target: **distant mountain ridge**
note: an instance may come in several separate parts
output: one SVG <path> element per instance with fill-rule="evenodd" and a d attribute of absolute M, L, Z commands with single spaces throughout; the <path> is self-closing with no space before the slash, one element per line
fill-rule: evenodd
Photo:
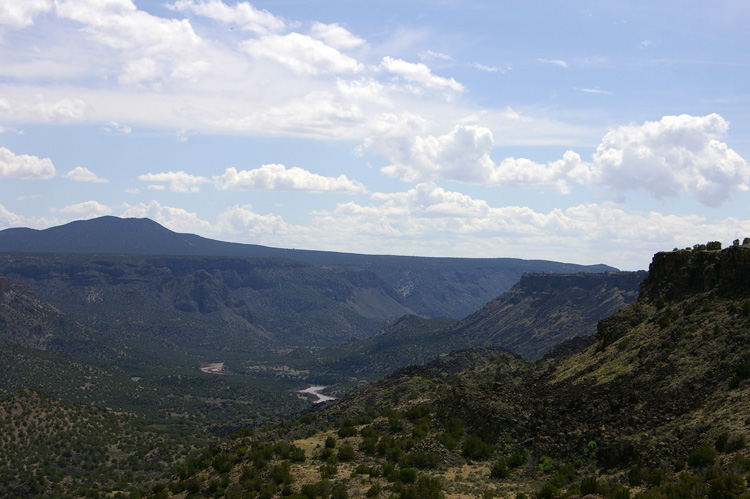
<path fill-rule="evenodd" d="M 351 266 L 373 272 L 398 294 L 402 305 L 417 314 L 433 317 L 463 318 L 474 312 L 515 284 L 525 272 L 565 273 L 617 271 L 616 268 L 601 264 L 589 266 L 542 260 L 526 260 L 514 258 L 454 258 L 375 255 L 275 248 L 252 244 L 244 244 L 218 241 L 191 234 L 176 233 L 149 219 L 123 218 L 107 216 L 88 220 L 75 221 L 67 224 L 42 230 L 15 228 L 0 231 L 0 253 L 37 253 L 141 255 L 282 258 L 294 260 L 318 266 Z"/>
<path fill-rule="evenodd" d="M 387 374 L 397 367 L 422 363 L 455 350 L 500 347 L 531 360 L 539 359 L 555 346 L 570 339 L 581 337 L 591 337 L 597 332 L 597 322 L 635 302 L 647 271 L 623 272 L 563 274 L 526 274 L 510 289 L 474 313 L 460 321 L 444 319 L 429 319 L 412 315 L 403 317 L 371 338 L 351 342 L 335 347 L 329 351 L 317 351 L 313 363 L 320 368 L 324 366 L 334 372 L 376 377 Z"/>

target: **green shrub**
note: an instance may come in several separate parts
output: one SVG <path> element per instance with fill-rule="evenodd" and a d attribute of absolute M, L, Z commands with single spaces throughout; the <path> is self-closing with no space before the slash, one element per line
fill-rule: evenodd
<path fill-rule="evenodd" d="M 338 435 L 340 438 L 344 438 L 351 437 L 357 435 L 357 429 L 352 426 L 342 426 L 338 431 Z"/>
<path fill-rule="evenodd" d="M 538 468 L 540 472 L 546 473 L 550 472 L 556 468 L 557 464 L 554 459 L 548 456 L 543 456 L 539 463 Z"/>
<path fill-rule="evenodd" d="M 374 498 L 378 497 L 381 491 L 381 486 L 377 484 L 373 484 L 368 490 L 366 494 L 366 497 L 370 498 Z"/>
<path fill-rule="evenodd" d="M 465 441 L 462 447 L 462 452 L 465 457 L 476 460 L 484 460 L 491 456 L 494 451 L 494 445 L 486 443 L 476 434 L 471 434 Z"/>
<path fill-rule="evenodd" d="M 526 448 L 520 449 L 513 452 L 508 459 L 508 466 L 512 469 L 517 468 L 526 464 L 528 458 L 529 452 Z"/>
<path fill-rule="evenodd" d="M 582 480 L 580 486 L 580 491 L 581 495 L 591 495 L 597 493 L 597 487 L 598 481 L 595 476 L 587 477 Z"/>
<path fill-rule="evenodd" d="M 698 468 L 711 466 L 716 458 L 716 451 L 706 445 L 703 444 L 696 447 L 689 455 L 687 461 L 689 466 Z"/>
<path fill-rule="evenodd" d="M 535 495 L 537 499 L 552 499 L 558 495 L 558 489 L 553 485 L 547 482 L 541 489 L 537 491 Z"/>
<path fill-rule="evenodd" d="M 339 461 L 344 462 L 348 462 L 354 460 L 355 455 L 355 451 L 351 445 L 342 445 L 339 449 L 338 453 L 338 457 Z"/>
<path fill-rule="evenodd" d="M 490 475 L 492 478 L 501 479 L 507 478 L 510 474 L 507 462 L 504 458 L 499 458 L 493 465 L 491 469 Z"/>

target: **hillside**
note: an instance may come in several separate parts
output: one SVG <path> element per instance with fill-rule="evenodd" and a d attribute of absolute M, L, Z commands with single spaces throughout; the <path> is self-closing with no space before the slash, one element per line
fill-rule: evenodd
<path fill-rule="evenodd" d="M 533 360 L 540 358 L 552 347 L 570 338 L 595 334 L 598 322 L 635 301 L 638 295 L 640 284 L 647 277 L 647 272 L 642 272 L 558 274 L 525 274 L 514 287 L 459 323 L 454 327 L 446 341 L 452 348 L 477 348 L 489 345 L 501 346 Z"/>
<path fill-rule="evenodd" d="M 399 304 L 413 313 L 430 317 L 449 317 L 460 319 L 474 312 L 512 286 L 526 272 L 552 272 L 563 273 L 612 271 L 617 269 L 604 265 L 579 265 L 548 261 L 507 258 L 429 258 L 381 255 L 371 255 L 305 250 L 272 248 L 258 245 L 232 243 L 213 240 L 190 234 L 175 233 L 148 219 L 123 219 L 108 216 L 89 220 L 78 221 L 43 230 L 16 228 L 0 231 L 0 253 L 37 253 L 123 255 L 154 255 L 286 259 L 321 267 L 346 267 L 372 272 L 388 287 L 388 293 L 397 296 Z"/>
<path fill-rule="evenodd" d="M 492 497 L 535 494 L 539 498 L 590 494 L 619 499 L 639 494 L 644 498 L 734 498 L 747 494 L 750 463 L 750 290 L 744 277 L 750 270 L 750 247 L 734 246 L 721 251 L 680 251 L 656 254 L 638 301 L 599 323 L 594 344 L 568 356 L 550 357 L 533 363 L 499 350 L 462 350 L 422 366 L 408 367 L 284 426 L 225 442 L 211 450 L 211 458 L 179 471 L 161 492 L 182 497 L 187 493 L 271 495 L 275 493 L 290 497 Z"/>
<path fill-rule="evenodd" d="M 406 365 L 422 363 L 455 350 L 470 348 L 502 347 L 532 360 L 538 359 L 555 346 L 574 337 L 589 336 L 595 333 L 599 321 L 635 301 L 641 283 L 648 273 L 644 272 L 622 272 L 563 274 L 526 274 L 509 290 L 463 320 L 431 319 L 411 315 L 405 316 L 370 338 L 349 342 L 326 350 L 315 350 L 309 358 L 300 360 L 301 365 L 316 366 L 316 370 L 343 379 L 354 375 L 368 379 L 376 379 Z"/>

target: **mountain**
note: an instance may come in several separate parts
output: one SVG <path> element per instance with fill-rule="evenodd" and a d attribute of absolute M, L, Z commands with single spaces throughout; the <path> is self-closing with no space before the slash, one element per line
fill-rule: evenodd
<path fill-rule="evenodd" d="M 638 295 L 640 283 L 647 277 L 646 271 L 636 272 L 620 272 L 564 274 L 524 274 L 512 288 L 463 320 L 431 319 L 413 315 L 405 316 L 370 338 L 350 342 L 325 350 L 316 350 L 307 362 L 321 372 L 327 372 L 339 379 L 355 375 L 375 379 L 405 365 L 422 363 L 455 350 L 470 348 L 503 347 L 532 360 L 540 358 L 555 346 L 572 338 L 594 335 L 599 321 L 634 302 Z"/>
<path fill-rule="evenodd" d="M 634 272 L 623 272 L 563 274 L 525 274 L 513 288 L 492 301 L 478 311 L 458 323 L 447 336 L 446 341 L 454 348 L 477 348 L 487 346 L 501 346 L 533 360 L 540 358 L 554 346 L 573 337 L 594 335 L 598 322 L 635 301 L 638 295 L 640 285 L 647 276 L 647 271 Z"/>
<path fill-rule="evenodd" d="M 617 269 L 604 265 L 587 266 L 540 260 L 527 260 L 508 258 L 433 258 L 383 255 L 368 255 L 306 250 L 272 248 L 258 245 L 223 242 L 204 238 L 196 235 L 175 233 L 148 219 L 122 218 L 107 216 L 94 219 L 78 221 L 42 230 L 15 228 L 0 231 L 0 253 L 30 253 L 189 256 L 273 258 L 282 258 L 319 266 L 351 267 L 375 273 L 399 297 L 400 304 L 414 313 L 431 317 L 451 317 L 459 319 L 472 313 L 511 287 L 526 272 L 553 272 L 564 273 L 613 271 Z"/>
<path fill-rule="evenodd" d="M 534 496 L 541 499 L 593 495 L 610 499 L 641 498 L 747 498 L 750 467 L 750 291 L 746 278 L 750 269 L 750 247 L 737 245 L 720 251 L 686 250 L 656 254 L 637 301 L 598 323 L 594 344 L 532 362 L 500 349 L 461 350 L 422 365 L 408 367 L 279 427 L 242 432 L 212 448 L 213 463 L 183 467 L 158 489 L 166 495 L 196 494 L 304 497 L 396 497 L 409 498 Z"/>

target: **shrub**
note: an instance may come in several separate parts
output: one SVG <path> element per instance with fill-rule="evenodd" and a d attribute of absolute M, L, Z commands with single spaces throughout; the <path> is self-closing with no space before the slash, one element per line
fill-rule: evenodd
<path fill-rule="evenodd" d="M 366 494 L 366 497 L 370 498 L 374 498 L 378 497 L 381 491 L 381 487 L 377 484 L 373 484 L 368 490 Z"/>
<path fill-rule="evenodd" d="M 333 487 L 331 494 L 331 499 L 345 499 L 349 497 L 349 495 L 346 486 L 343 484 L 338 484 Z"/>
<path fill-rule="evenodd" d="M 580 486 L 580 491 L 581 495 L 589 495 L 596 494 L 597 490 L 597 485 L 598 481 L 595 476 L 585 477 L 587 478 L 582 479 Z"/>
<path fill-rule="evenodd" d="M 338 470 L 337 465 L 333 464 L 323 464 L 319 469 L 321 478 L 326 479 L 333 478 L 337 474 Z"/>
<path fill-rule="evenodd" d="M 400 465 L 407 467 L 412 467 L 420 469 L 433 469 L 438 467 L 440 463 L 440 458 L 439 454 L 435 452 L 413 451 L 406 455 Z"/>
<path fill-rule="evenodd" d="M 344 445 L 339 448 L 338 457 L 339 461 L 345 462 L 352 461 L 355 456 L 354 448 L 350 445 Z"/>
<path fill-rule="evenodd" d="M 744 490 L 744 480 L 736 475 L 730 474 L 725 474 L 711 480 L 708 492 L 708 499 L 733 499 L 741 495 Z"/>
<path fill-rule="evenodd" d="M 523 465 L 527 462 L 529 452 L 526 448 L 514 451 L 508 459 L 508 466 L 513 469 L 513 468 L 517 468 Z"/>
<path fill-rule="evenodd" d="M 422 476 L 413 487 L 404 488 L 399 496 L 403 499 L 442 499 L 443 497 L 442 488 L 440 483 L 437 479 L 433 479 Z"/>
<path fill-rule="evenodd" d="M 716 456 L 716 451 L 706 445 L 699 445 L 689 454 L 687 462 L 690 467 L 707 467 L 714 463 Z"/>
<path fill-rule="evenodd" d="M 345 438 L 355 436 L 357 433 L 357 429 L 352 426 L 344 426 L 338 430 L 338 436 L 342 438 Z"/>
<path fill-rule="evenodd" d="M 539 471 L 545 473 L 550 472 L 556 468 L 557 464 L 554 459 L 548 456 L 543 456 L 540 461 L 538 467 Z"/>
<path fill-rule="evenodd" d="M 591 459 L 596 461 L 598 448 L 596 441 L 589 441 L 584 451 L 584 453 Z"/>
<path fill-rule="evenodd" d="M 462 452 L 464 456 L 470 459 L 480 460 L 487 459 L 494 451 L 494 445 L 486 443 L 476 434 L 472 434 L 465 441 L 462 448 Z"/>
<path fill-rule="evenodd" d="M 547 483 L 538 491 L 537 491 L 535 495 L 537 499 L 552 499 L 558 495 L 558 490 L 553 484 Z"/>
<path fill-rule="evenodd" d="M 500 458 L 499 460 L 495 462 L 491 469 L 490 475 L 492 478 L 501 479 L 507 478 L 510 474 L 507 462 L 504 458 Z"/>

